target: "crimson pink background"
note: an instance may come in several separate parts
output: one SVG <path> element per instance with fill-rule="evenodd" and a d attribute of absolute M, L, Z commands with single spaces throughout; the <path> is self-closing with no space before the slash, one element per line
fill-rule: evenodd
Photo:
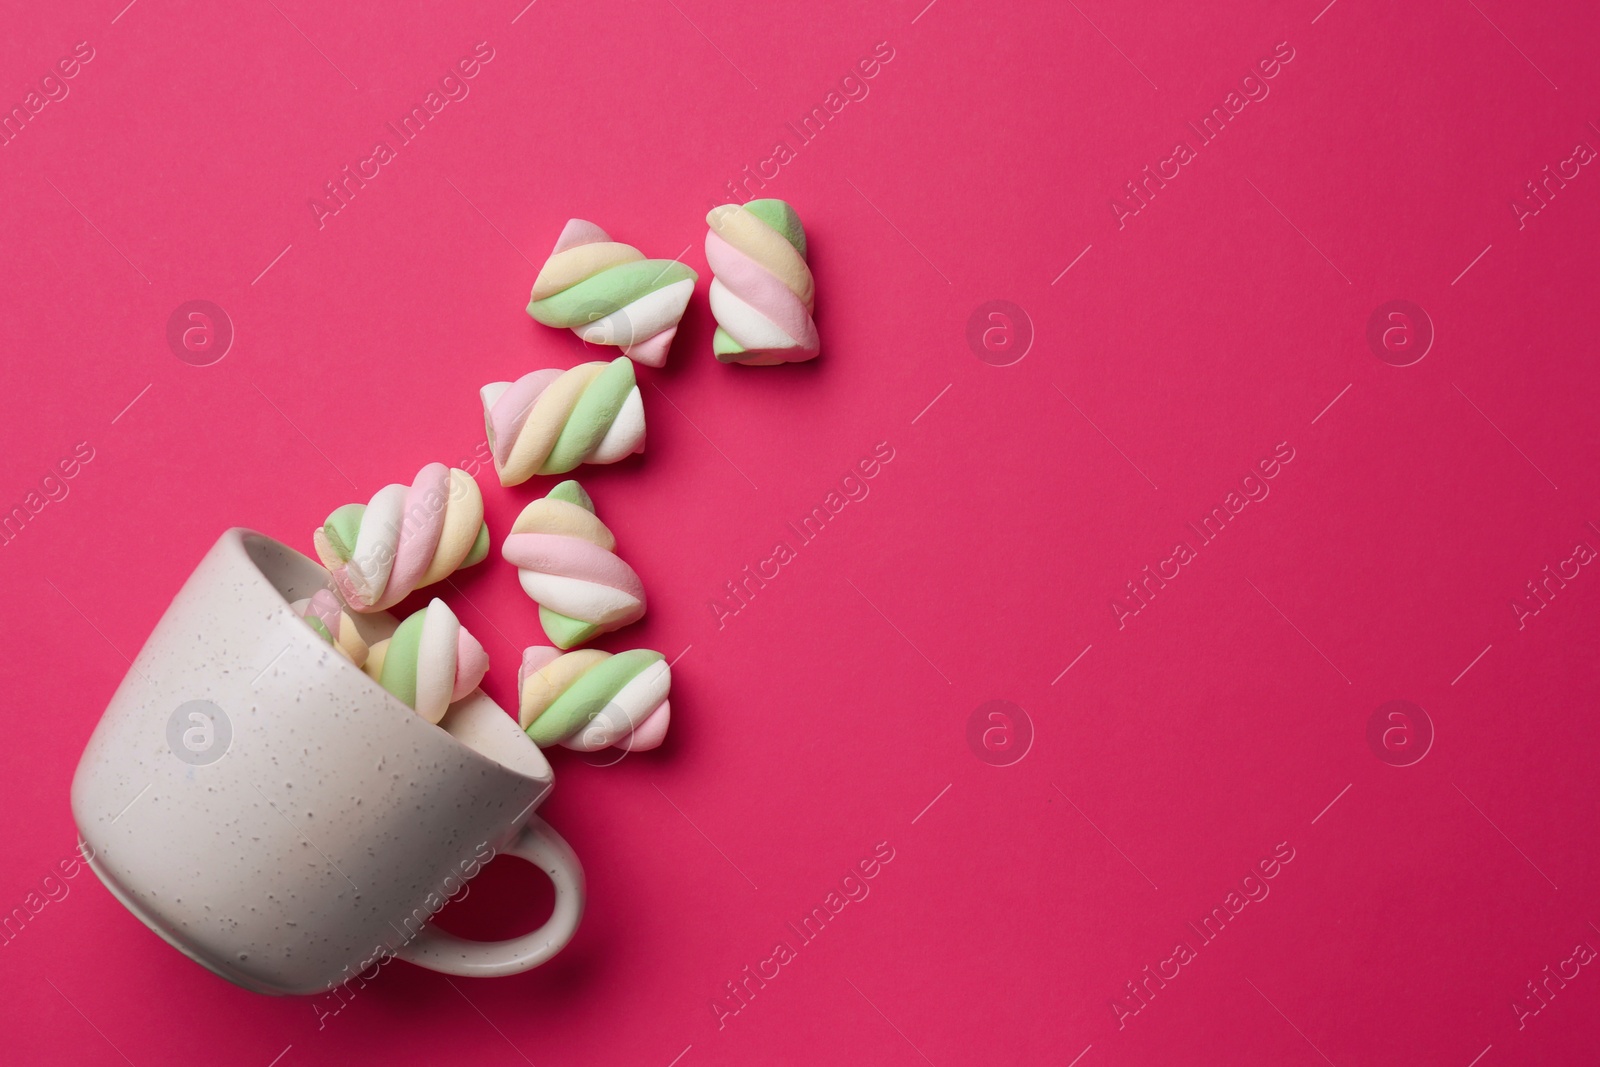
<path fill-rule="evenodd" d="M 247 524 L 304 548 L 328 510 L 477 447 L 481 383 L 599 355 L 524 315 L 532 275 L 568 216 L 587 217 L 658 258 L 685 253 L 702 278 L 665 371 L 641 370 L 650 442 L 644 458 L 580 474 L 651 593 L 648 620 L 604 642 L 676 655 L 673 733 L 664 749 L 601 769 L 556 751 L 558 788 L 545 813 L 583 856 L 592 893 L 582 930 L 554 963 L 514 979 L 454 981 L 397 963 L 320 1031 L 309 999 L 268 999 L 229 986 L 167 948 L 84 874 L 0 950 L 9 1058 L 82 1064 L 428 1062 L 645 1064 L 852 1063 L 1556 1064 L 1600 1043 L 1600 974 L 1587 967 L 1519 1030 L 1513 1000 L 1582 941 L 1600 947 L 1600 860 L 1593 847 L 1600 579 L 1587 567 L 1520 631 L 1510 600 L 1581 541 L 1600 547 L 1595 292 L 1600 176 L 1588 166 L 1520 230 L 1510 200 L 1581 141 L 1597 145 L 1593 5 L 1475 0 L 997 5 L 958 0 L 749 5 L 710 0 L 365 5 L 12 4 L 0 50 L 6 108 L 83 39 L 96 56 L 0 155 L 3 508 L 10 509 L 79 441 L 96 457 L 0 554 L 6 719 L 0 907 L 19 908 L 74 843 L 67 783 L 100 711 L 180 581 L 224 527 Z M 763 191 L 795 203 L 811 236 L 824 355 L 813 365 L 747 370 L 711 360 L 703 212 L 881 41 L 895 57 Z M 320 230 L 306 204 L 481 41 L 495 51 L 470 88 Z M 444 594 L 491 652 L 490 694 L 510 700 L 518 650 L 538 636 L 536 612 L 497 553 Z M 1283 41 L 1295 58 L 1222 134 L 1119 231 L 1109 200 Z M 1122 629 L 1109 603 L 1281 441 L 1295 454 L 1270 488 Z M 720 629 L 710 601 L 881 441 L 895 458 L 800 556 Z M 720 1029 L 711 1003 L 880 841 L 895 851 L 870 890 Z M 1111 1002 L 1282 841 L 1296 857 L 1227 930 L 1121 1029 Z M 531 927 L 549 892 L 529 870 L 504 860 L 446 922 L 493 937 Z M 168 314 L 196 297 L 224 307 L 238 338 L 215 366 L 187 366 L 166 345 Z M 1420 364 L 1390 367 L 1367 348 L 1367 317 L 1392 298 L 1424 307 L 1438 338 Z M 1438 738 L 1420 764 L 1387 766 L 1367 743 L 1368 717 L 1392 698 L 1424 707 Z M 991 767 L 967 744 L 968 717 L 995 698 L 1023 707 L 1036 736 L 1020 763 Z M 1036 337 L 1020 363 L 990 366 L 966 342 L 968 316 L 995 298 L 1021 306 Z M 504 491 L 479 474 L 496 535 L 548 479 Z"/>

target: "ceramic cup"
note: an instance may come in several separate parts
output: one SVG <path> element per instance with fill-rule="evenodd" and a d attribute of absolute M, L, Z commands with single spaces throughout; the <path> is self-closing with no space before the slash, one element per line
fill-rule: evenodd
<path fill-rule="evenodd" d="M 490 976 L 517 973 L 545 962 L 571 940 L 583 908 L 583 871 L 568 845 L 533 813 L 553 787 L 549 763 L 511 718 L 479 690 L 453 706 L 439 725 L 431 725 L 337 653 L 288 607 L 331 583 L 328 573 L 311 559 L 263 535 L 235 528 L 222 535 L 183 586 L 139 653 L 90 739 L 71 784 L 72 811 L 92 869 L 123 904 L 175 948 L 228 980 L 261 993 L 323 993 L 390 956 L 453 975 Z M 435 927 L 429 919 L 488 859 L 501 852 L 521 857 L 544 869 L 556 887 L 554 912 L 542 928 L 499 943 L 464 940 Z M 356 618 L 372 641 L 392 633 L 396 620 L 382 613 Z"/>

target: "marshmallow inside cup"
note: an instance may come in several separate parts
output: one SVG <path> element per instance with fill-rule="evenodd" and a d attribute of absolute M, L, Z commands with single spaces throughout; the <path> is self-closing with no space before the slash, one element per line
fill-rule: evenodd
<path fill-rule="evenodd" d="M 467 748 L 517 774 L 548 782 L 553 773 L 541 750 L 506 711 L 479 688 L 450 704 L 436 724 Z M 338 603 L 332 578 L 325 568 L 295 549 L 255 532 L 238 531 L 241 545 L 253 565 L 293 612 L 295 604 L 315 600 L 320 592 Z M 371 663 L 371 647 L 393 637 L 402 623 L 386 610 L 360 614 L 343 611 L 353 625 L 353 632 L 369 649 L 366 660 Z M 294 611 L 304 621 L 305 611 Z"/>
<path fill-rule="evenodd" d="M 311 598 L 290 605 L 315 632 L 334 647 L 340 654 L 431 723 L 439 723 L 451 705 L 475 691 L 488 669 L 488 658 L 480 642 L 463 627 L 451 609 L 438 597 L 399 623 L 390 635 L 368 644 L 351 614 L 344 611 L 332 591 L 324 588 Z"/>

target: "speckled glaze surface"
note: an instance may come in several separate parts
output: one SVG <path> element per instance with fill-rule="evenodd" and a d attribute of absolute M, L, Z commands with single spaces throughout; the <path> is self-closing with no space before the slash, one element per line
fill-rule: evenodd
<path fill-rule="evenodd" d="M 582 912 L 582 870 L 564 842 L 532 814 L 553 786 L 549 764 L 509 717 L 479 691 L 456 705 L 439 726 L 432 726 L 361 673 L 292 613 L 287 604 L 329 584 L 327 572 L 302 554 L 261 535 L 236 529 L 226 532 L 198 565 L 150 636 L 104 713 L 80 761 L 72 786 L 72 811 L 97 875 L 130 910 L 179 950 L 227 979 L 259 992 L 307 994 L 330 990 L 386 954 L 456 974 L 510 974 L 544 962 L 567 942 Z M 499 851 L 520 855 L 545 868 L 557 885 L 557 910 L 545 927 L 521 938 L 493 943 L 463 942 L 427 924 L 428 916 Z M 395 621 L 378 615 L 363 622 L 381 637 Z"/>

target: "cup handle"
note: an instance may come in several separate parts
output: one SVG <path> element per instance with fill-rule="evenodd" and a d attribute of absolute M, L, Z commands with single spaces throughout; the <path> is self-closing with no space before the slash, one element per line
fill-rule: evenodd
<path fill-rule="evenodd" d="M 520 973 L 545 963 L 571 941 L 584 909 L 584 874 L 579 860 L 567 842 L 537 815 L 533 815 L 510 843 L 499 851 L 527 860 L 542 869 L 555 885 L 554 911 L 543 926 L 527 934 L 501 941 L 483 942 L 457 937 L 430 923 L 396 952 L 397 958 L 442 973 L 471 977 L 496 977 Z"/>

